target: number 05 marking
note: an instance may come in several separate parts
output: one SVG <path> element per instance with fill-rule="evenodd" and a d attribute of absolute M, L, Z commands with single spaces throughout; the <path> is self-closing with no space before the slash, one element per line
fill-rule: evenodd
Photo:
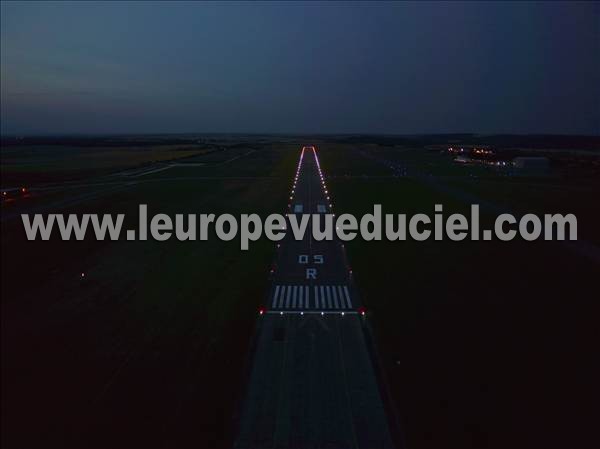
<path fill-rule="evenodd" d="M 301 264 L 308 264 L 309 259 L 308 255 L 303 254 L 298 256 L 298 263 Z M 324 256 L 322 255 L 314 255 L 313 258 L 313 263 L 316 264 L 323 264 L 324 262 Z"/>

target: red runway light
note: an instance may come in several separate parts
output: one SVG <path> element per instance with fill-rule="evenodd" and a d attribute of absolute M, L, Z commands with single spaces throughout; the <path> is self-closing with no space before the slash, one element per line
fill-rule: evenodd
<path fill-rule="evenodd" d="M 358 312 L 361 316 L 365 316 L 366 314 L 366 309 L 362 306 L 358 308 Z"/>

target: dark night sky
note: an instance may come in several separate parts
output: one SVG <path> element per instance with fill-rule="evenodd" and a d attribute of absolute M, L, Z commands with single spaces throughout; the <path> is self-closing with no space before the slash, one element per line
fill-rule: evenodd
<path fill-rule="evenodd" d="M 139 3 L 1 3 L 1 133 L 283 132 L 314 133 L 415 133 L 447 132 L 600 134 L 600 5 L 596 3 L 515 2 L 363 3 Z"/>

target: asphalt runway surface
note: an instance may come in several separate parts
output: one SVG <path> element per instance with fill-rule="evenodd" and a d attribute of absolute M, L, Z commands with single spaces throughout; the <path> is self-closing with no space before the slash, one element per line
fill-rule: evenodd
<path fill-rule="evenodd" d="M 308 229 L 302 241 L 295 241 L 289 228 L 285 239 L 280 242 L 272 275 L 272 284 L 261 313 L 252 366 L 245 399 L 241 408 L 238 433 L 234 446 L 238 448 L 393 448 L 389 424 L 368 345 L 365 336 L 363 311 L 341 241 L 315 241 Z M 290 190 L 290 213 L 333 213 L 333 202 L 318 160 L 317 152 L 311 147 L 304 147 Z"/>

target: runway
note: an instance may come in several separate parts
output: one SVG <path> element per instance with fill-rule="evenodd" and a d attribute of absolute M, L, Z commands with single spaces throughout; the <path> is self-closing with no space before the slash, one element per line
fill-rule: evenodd
<path fill-rule="evenodd" d="M 392 438 L 372 359 L 364 334 L 364 311 L 353 281 L 352 271 L 348 264 L 342 241 L 315 241 L 309 227 L 302 241 L 295 241 L 290 231 L 279 245 L 272 275 L 272 283 L 259 318 L 258 332 L 246 396 L 241 409 L 235 448 L 393 448 Z M 333 213 L 334 203 L 315 149 L 304 146 L 290 189 L 289 213 Z"/>

